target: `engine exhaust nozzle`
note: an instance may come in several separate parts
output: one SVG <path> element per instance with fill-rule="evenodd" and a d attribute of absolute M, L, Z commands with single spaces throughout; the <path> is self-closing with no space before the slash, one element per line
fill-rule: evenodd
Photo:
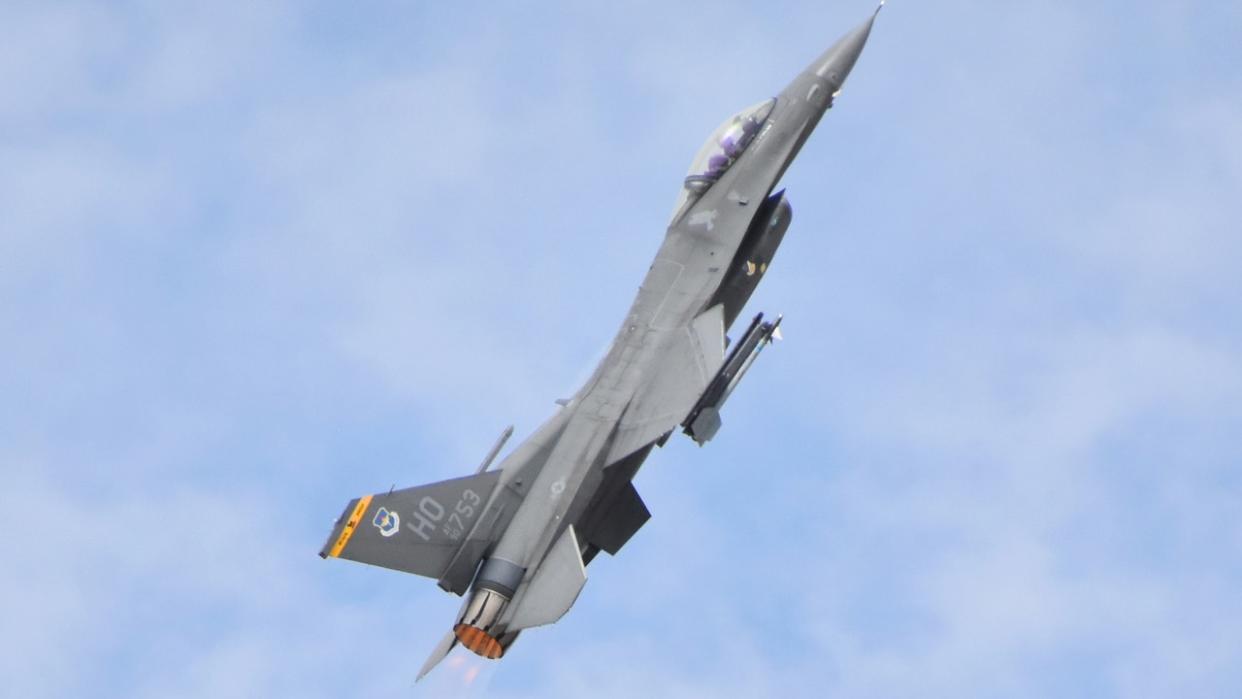
<path fill-rule="evenodd" d="M 454 627 L 454 633 L 460 643 L 469 650 L 487 659 L 497 659 L 503 655 L 505 648 L 501 643 L 496 632 L 496 625 L 502 613 L 509 602 L 509 598 L 492 589 L 476 589 L 458 622 Z"/>

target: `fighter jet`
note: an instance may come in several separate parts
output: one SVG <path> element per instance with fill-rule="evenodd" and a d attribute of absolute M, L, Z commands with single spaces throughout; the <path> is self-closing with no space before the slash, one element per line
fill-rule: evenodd
<path fill-rule="evenodd" d="M 773 193 L 775 185 L 840 92 L 871 32 L 877 12 L 826 50 L 777 95 L 732 115 L 708 138 L 693 161 L 662 244 L 606 356 L 586 382 L 560 409 L 493 469 L 488 470 L 513 428 L 503 434 L 474 475 L 352 499 L 336 522 L 319 556 L 347 559 L 436 579 L 441 589 L 466 598 L 454 624 L 418 674 L 421 680 L 457 643 L 491 660 L 503 656 L 523 630 L 556 622 L 573 606 L 587 579 L 585 566 L 601 551 L 615 555 L 651 516 L 631 481 L 655 446 L 662 446 L 678 428 L 702 446 L 721 428 L 720 409 L 763 348 L 779 336 L 780 316 L 769 322 L 758 313 L 733 343 L 726 336 L 769 267 L 791 221 L 791 207 L 783 190 Z"/>

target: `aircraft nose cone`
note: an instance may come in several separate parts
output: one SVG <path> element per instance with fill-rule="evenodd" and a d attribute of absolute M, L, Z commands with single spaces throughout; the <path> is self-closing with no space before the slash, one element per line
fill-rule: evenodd
<path fill-rule="evenodd" d="M 866 43 L 879 10 L 869 18 L 869 19 L 841 38 L 819 57 L 813 66 L 816 75 L 829 81 L 838 89 L 842 86 L 854 66 Z"/>

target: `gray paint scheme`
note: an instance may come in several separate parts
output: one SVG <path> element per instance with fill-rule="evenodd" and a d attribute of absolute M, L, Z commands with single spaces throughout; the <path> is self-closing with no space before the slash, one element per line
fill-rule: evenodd
<path fill-rule="evenodd" d="M 348 537 L 344 526 L 360 500 L 350 502 L 321 552 L 373 564 L 435 578 L 443 589 L 459 594 L 488 595 L 489 618 L 465 620 L 507 648 L 521 629 L 552 622 L 571 607 L 586 579 L 582 568 L 600 549 L 614 555 L 651 516 L 630 481 L 650 452 L 694 413 L 703 416 L 696 440 L 703 444 L 719 427 L 719 410 L 736 380 L 725 366 L 726 333 L 761 280 L 791 220 L 792 210 L 783 193 L 772 190 L 841 88 L 869 36 L 875 15 L 825 51 L 773 100 L 726 123 L 700 153 L 720 150 L 707 173 L 692 173 L 663 242 L 612 345 L 592 376 L 563 407 L 503 460 L 498 468 L 472 476 L 375 496 Z M 773 335 L 776 324 L 768 323 L 756 341 L 732 348 L 730 365 L 748 364 Z M 379 506 L 399 513 L 402 530 L 385 535 L 386 519 L 375 520 Z M 456 643 L 452 633 L 435 649 L 420 678 Z M 428 526 L 429 515 L 457 510 L 458 517 L 447 525 L 448 513 Z"/>

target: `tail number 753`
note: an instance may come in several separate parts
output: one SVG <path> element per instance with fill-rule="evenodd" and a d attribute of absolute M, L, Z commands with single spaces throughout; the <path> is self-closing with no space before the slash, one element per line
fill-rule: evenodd
<path fill-rule="evenodd" d="M 481 501 L 480 495 L 467 488 L 450 511 L 432 496 L 425 496 L 420 500 L 411 520 L 407 520 L 406 527 L 426 541 L 430 541 L 432 534 L 439 530 L 444 536 L 454 542 L 460 540 L 476 514 Z"/>

